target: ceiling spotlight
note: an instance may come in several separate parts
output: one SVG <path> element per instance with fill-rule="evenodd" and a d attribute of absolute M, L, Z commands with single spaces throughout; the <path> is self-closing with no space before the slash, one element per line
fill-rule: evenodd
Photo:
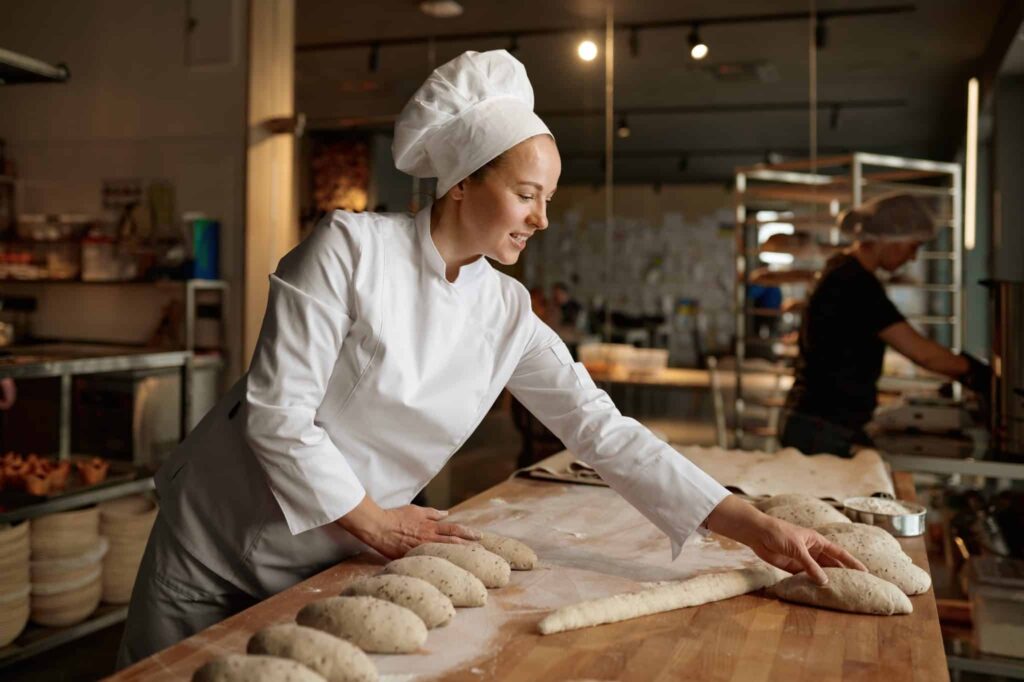
<path fill-rule="evenodd" d="M 625 116 L 620 118 L 618 125 L 616 129 L 616 135 L 621 139 L 627 138 L 631 135 L 631 131 Z"/>
<path fill-rule="evenodd" d="M 422 0 L 419 4 L 419 9 L 426 15 L 436 18 L 452 18 L 460 16 L 463 12 L 463 8 L 461 4 L 455 0 Z"/>
<path fill-rule="evenodd" d="M 820 18 L 816 20 L 815 29 L 815 45 L 818 50 L 824 49 L 827 45 L 828 39 L 828 29 L 824 19 Z"/>
<path fill-rule="evenodd" d="M 592 61 L 596 58 L 598 51 L 597 45 L 592 40 L 585 40 L 578 44 L 577 53 L 580 58 L 585 61 Z"/>
<path fill-rule="evenodd" d="M 688 40 L 691 57 L 695 60 L 702 60 L 709 54 L 709 48 L 700 38 L 697 25 L 694 25 L 689 35 Z"/>

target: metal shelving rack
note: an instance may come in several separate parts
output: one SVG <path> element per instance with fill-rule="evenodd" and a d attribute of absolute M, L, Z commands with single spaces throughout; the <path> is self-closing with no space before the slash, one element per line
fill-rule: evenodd
<path fill-rule="evenodd" d="M 925 261 L 926 282 L 890 283 L 889 288 L 910 287 L 919 291 L 927 300 L 928 314 L 908 316 L 908 321 L 932 336 L 942 327 L 951 330 L 946 341 L 955 351 L 961 347 L 963 330 L 962 271 L 962 198 L 961 167 L 957 164 L 859 152 L 845 155 L 738 168 L 736 174 L 736 283 L 734 305 L 736 328 L 735 354 L 737 367 L 744 367 L 748 354 L 748 321 L 754 312 L 748 294 L 752 273 L 759 260 L 758 228 L 764 223 L 756 219 L 757 210 L 784 212 L 788 216 L 775 221 L 793 224 L 795 231 L 823 237 L 826 245 L 839 246 L 842 242 L 835 218 L 843 211 L 886 193 L 905 192 L 920 197 L 930 205 L 939 227 L 937 237 L 918 254 L 918 260 Z M 735 424 L 733 430 L 735 447 L 741 447 L 747 431 L 744 424 L 745 406 L 743 372 L 737 372 L 735 387 Z M 947 298 L 948 303 L 935 305 L 936 297 Z M 946 270 L 944 280 L 933 279 L 940 275 L 939 270 Z M 799 281 L 798 272 L 794 267 L 794 282 Z M 803 282 L 808 285 L 813 279 L 804 276 Z"/>
<path fill-rule="evenodd" d="M 64 627 L 45 627 L 29 624 L 24 632 L 13 642 L 0 648 L 0 670 L 107 627 L 125 621 L 128 610 L 127 606 L 102 603 L 94 613 L 78 624 Z M 17 522 L 59 512 L 67 511 L 134 494 L 146 493 L 154 489 L 154 479 L 150 473 L 139 470 L 134 480 L 96 485 L 80 491 L 57 496 L 51 499 L 0 513 L 0 524 Z"/>

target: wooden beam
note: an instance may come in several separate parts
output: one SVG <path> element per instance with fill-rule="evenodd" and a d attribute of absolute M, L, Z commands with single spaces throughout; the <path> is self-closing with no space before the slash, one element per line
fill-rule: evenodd
<path fill-rule="evenodd" d="M 261 327 L 267 300 L 269 284 L 268 275 L 274 271 L 280 258 L 298 243 L 294 123 L 295 0 L 250 0 L 250 53 L 249 64 L 245 246 L 245 267 L 243 305 L 243 365 L 248 366 Z M 287 121 L 290 125 L 280 126 L 281 121 Z"/>

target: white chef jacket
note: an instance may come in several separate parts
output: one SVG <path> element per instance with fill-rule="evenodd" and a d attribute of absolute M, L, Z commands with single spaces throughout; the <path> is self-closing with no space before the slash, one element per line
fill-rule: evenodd
<path fill-rule="evenodd" d="M 408 504 L 473 432 L 504 387 L 606 481 L 671 538 L 674 554 L 728 491 L 633 419 L 622 416 L 556 334 L 532 312 L 528 292 L 519 282 L 493 269 L 483 257 L 461 268 L 455 283 L 445 279 L 445 264 L 430 236 L 430 207 L 415 216 L 334 211 L 304 241 L 282 259 L 271 279 L 268 307 L 250 369 L 186 439 L 156 477 L 163 511 L 184 547 L 221 574 L 257 596 L 272 594 L 366 547 L 332 522 L 350 512 L 367 494 L 384 509 Z"/>

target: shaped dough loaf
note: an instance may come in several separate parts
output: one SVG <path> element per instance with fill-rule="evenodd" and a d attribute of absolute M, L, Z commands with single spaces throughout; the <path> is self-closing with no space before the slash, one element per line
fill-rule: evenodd
<path fill-rule="evenodd" d="M 471 573 L 440 557 L 428 556 L 409 556 L 389 562 L 383 570 L 388 574 L 406 575 L 422 579 L 431 584 L 448 597 L 456 607 L 481 607 L 487 602 L 487 592 L 483 583 Z"/>
<path fill-rule="evenodd" d="M 320 675 L 329 682 L 376 682 L 379 678 L 375 666 L 365 653 L 349 642 L 319 630 L 291 623 L 286 623 L 268 627 L 254 634 L 249 640 L 247 650 L 249 654 L 260 654 L 293 660 L 304 665 Z"/>
<path fill-rule="evenodd" d="M 368 653 L 411 653 L 416 651 L 426 642 L 427 630 L 422 620 L 412 611 L 387 601 L 366 596 L 349 596 L 345 597 L 332 597 L 310 603 L 301 609 L 296 618 L 297 623 L 320 630 L 349 641 Z"/>
<path fill-rule="evenodd" d="M 408 552 L 406 556 L 433 556 L 443 558 L 475 575 L 487 588 L 496 588 L 505 586 L 509 583 L 511 569 L 509 563 L 497 555 L 476 544 L 426 543 L 418 546 Z"/>
<path fill-rule="evenodd" d="M 559 632 L 621 621 L 662 612 L 714 602 L 745 594 L 774 584 L 787 574 L 772 567 L 765 565 L 756 567 L 701 575 L 690 579 L 671 583 L 640 591 L 586 601 L 560 608 L 547 616 L 539 624 L 539 631 L 545 635 Z"/>
<path fill-rule="evenodd" d="M 808 605 L 855 613 L 882 615 L 909 614 L 914 610 L 907 596 L 894 585 L 869 573 L 850 569 L 827 567 L 823 569 L 830 580 L 826 586 L 817 585 L 805 572 L 787 578 L 770 588 L 769 592 L 780 599 Z"/>
<path fill-rule="evenodd" d="M 325 682 L 324 678 L 303 665 L 291 660 L 269 656 L 231 655 L 210 662 L 201 667 L 192 677 L 193 682 Z"/>
<path fill-rule="evenodd" d="M 870 549 L 851 551 L 865 566 L 868 572 L 893 584 L 907 595 L 915 595 L 923 593 L 929 590 L 931 586 L 931 579 L 928 572 L 914 564 L 910 557 L 905 554 L 897 554 Z"/>
<path fill-rule="evenodd" d="M 530 547 L 518 540 L 483 531 L 480 537 L 479 544 L 489 551 L 499 556 L 509 563 L 512 570 L 532 570 L 536 564 L 537 558 L 535 553 Z"/>
<path fill-rule="evenodd" d="M 762 511 L 766 512 L 775 507 L 787 506 L 796 504 L 822 502 L 819 498 L 800 493 L 787 493 L 772 496 L 766 499 L 756 502 L 755 506 Z"/>
<path fill-rule="evenodd" d="M 847 538 L 849 542 L 863 543 L 867 546 L 876 546 L 881 549 L 903 553 L 903 549 L 898 540 L 881 527 L 855 522 L 849 523 L 842 522 L 826 524 L 816 527 L 817 531 L 835 543 L 840 534 L 852 535 L 856 538 Z"/>
<path fill-rule="evenodd" d="M 850 519 L 827 503 L 817 499 L 770 508 L 766 513 L 771 516 L 807 528 L 814 528 L 833 523 L 851 523 Z"/>
<path fill-rule="evenodd" d="M 905 553 L 897 540 L 882 529 L 863 524 L 845 524 L 854 528 L 850 530 L 839 530 L 830 527 L 819 529 L 823 536 L 844 548 L 862 562 L 870 573 L 896 585 L 907 595 L 916 595 L 927 591 L 931 586 L 931 579 L 928 572 L 915 565 L 910 556 Z M 877 529 L 882 535 L 871 529 Z"/>
<path fill-rule="evenodd" d="M 357 595 L 374 597 L 388 601 L 413 611 L 424 623 L 427 628 L 434 628 L 448 623 L 455 615 L 455 609 L 450 599 L 433 585 L 422 579 L 404 575 L 380 575 L 358 579 L 348 585 L 341 594 L 345 596 Z"/>

